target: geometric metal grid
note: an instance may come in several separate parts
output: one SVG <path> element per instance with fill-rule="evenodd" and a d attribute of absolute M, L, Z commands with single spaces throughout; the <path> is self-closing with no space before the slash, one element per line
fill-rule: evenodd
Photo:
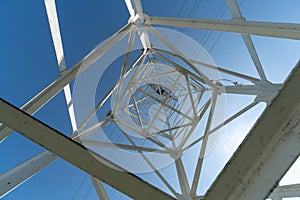
<path fill-rule="evenodd" d="M 175 76 L 186 83 L 186 85 L 183 91 L 189 91 L 185 94 L 186 98 L 190 98 L 192 105 L 193 114 L 202 113 L 197 108 L 191 94 L 193 93 L 191 89 L 195 84 L 201 85 L 201 88 L 198 92 L 198 94 L 203 94 L 199 91 L 217 91 L 217 93 L 225 93 L 253 95 L 256 97 L 253 103 L 250 104 L 224 121 L 225 122 L 217 127 L 221 127 L 231 121 L 251 108 L 259 102 L 266 102 L 270 105 L 282 85 L 283 84 L 273 84 L 267 81 L 267 80 L 256 53 L 250 37 L 248 34 L 254 34 L 298 39 L 299 24 L 287 25 L 283 23 L 279 24 L 264 23 L 249 23 L 244 21 L 235 2 L 233 1 L 228 1 L 227 3 L 231 11 L 234 18 L 238 18 L 242 21 L 222 21 L 222 23 L 226 24 L 224 29 L 222 24 L 218 25 L 218 21 L 208 20 L 198 20 L 177 19 L 174 21 L 169 18 L 150 17 L 146 16 L 144 17 L 139 1 L 126 1 L 127 5 L 131 13 L 133 21 L 130 20 L 131 26 L 139 26 L 137 31 L 144 49 L 144 53 L 148 53 L 149 50 L 163 60 L 160 61 L 153 56 L 148 60 L 159 63 L 160 69 L 158 70 L 174 70 L 169 67 L 161 67 L 166 65 L 166 63 L 173 64 L 174 69 L 182 68 L 180 70 L 188 72 Z M 237 73 L 232 71 L 217 67 L 211 64 L 200 63 L 197 61 L 187 58 L 183 55 L 157 32 L 153 28 L 149 27 L 150 24 L 175 25 L 175 27 L 180 20 L 180 26 L 195 27 L 213 29 L 224 31 L 234 31 L 243 33 L 243 39 L 254 62 L 260 78 L 255 78 L 241 73 Z M 132 94 L 130 103 L 131 107 L 131 119 L 133 119 L 134 123 L 143 126 L 150 122 L 141 121 L 141 115 L 138 108 L 138 103 L 135 98 L 135 95 L 142 100 L 147 97 L 145 106 L 151 104 L 154 100 L 169 108 L 172 112 L 182 115 L 181 111 L 177 110 L 172 106 L 181 105 L 178 101 L 185 102 L 177 97 L 181 95 L 175 93 L 181 90 L 174 90 L 171 85 L 174 85 L 174 77 L 169 77 L 167 81 L 156 79 L 154 84 L 152 79 L 152 81 L 141 87 L 134 87 L 139 90 L 139 94 Z M 200 149 L 200 155 L 196 167 L 195 175 L 192 182 L 189 183 L 186 176 L 182 162 L 178 157 L 182 157 L 180 153 L 176 158 L 175 164 L 177 170 L 180 187 L 180 191 L 175 191 L 165 180 L 164 182 L 175 197 L 185 199 L 198 198 L 196 192 L 200 174 L 203 159 L 203 155 L 205 151 L 205 143 L 211 131 L 210 125 L 214 111 L 214 106 L 210 106 L 210 115 L 207 117 L 206 128 L 203 136 L 190 144 L 195 144 L 201 141 L 202 145 Z M 82 67 L 87 67 L 94 61 L 91 59 L 95 59 L 95 55 L 99 55 L 112 46 L 111 42 L 115 42 L 122 37 L 122 30 L 111 38 L 85 58 L 85 60 L 69 70 L 67 70 L 60 80 L 57 87 L 61 88 L 67 83 L 74 78 L 78 69 Z M 219 80 L 214 82 L 205 76 L 202 71 L 197 69 L 196 64 L 205 67 L 209 67 L 225 73 L 233 75 L 240 78 L 251 82 L 253 84 L 243 84 L 229 80 L 230 81 Z M 169 51 L 153 48 L 152 49 L 150 37 L 148 39 L 150 33 L 142 32 L 140 31 L 145 31 L 144 26 L 156 36 L 160 38 L 163 43 L 171 50 Z M 39 105 L 34 102 L 26 105 L 28 106 L 24 106 L 26 110 L 32 113 L 48 99 L 49 97 L 45 97 L 44 102 L 39 102 L 44 100 L 38 100 Z M 192 68 L 190 71 L 172 61 L 175 54 Z M 107 116 L 111 119 L 109 120 L 106 118 L 98 124 L 98 128 L 103 126 L 115 118 L 115 109 L 111 114 Z M 74 131 L 77 130 L 74 113 L 72 110 L 72 105 L 69 109 L 71 119 Z M 58 46 L 56 49 L 58 57 L 58 61 L 61 65 L 63 56 L 62 48 Z M 67 98 L 67 102 L 71 102 L 70 91 L 68 84 L 64 89 Z M 157 134 L 157 130 L 149 131 L 149 128 L 146 132 L 147 135 L 142 135 L 147 138 Z M 51 96 L 57 92 L 50 92 L 58 88 L 54 89 L 50 87 L 50 89 L 43 93 Z M 190 84 L 196 77 L 199 81 L 205 79 L 202 85 L 197 82 L 194 84 Z M 216 97 L 212 94 L 212 99 L 208 99 L 210 103 L 205 105 L 207 107 L 214 102 Z M 101 188 L 101 184 L 97 180 L 92 177 L 95 183 L 96 187 Z M 159 109 L 154 111 L 154 115 L 160 116 L 161 111 Z M 60 67 L 60 71 L 62 72 L 66 70 L 63 63 Z M 54 45 L 56 39 L 60 37 L 54 31 Z M 158 121 L 166 122 L 166 120 L 158 117 Z M 103 195 L 103 190 L 99 189 L 99 195 Z M 177 137 L 176 132 L 174 136 L 170 133 L 169 137 Z M 170 126 L 169 128 L 163 132 L 171 132 Z M 74 134 L 73 136 L 78 142 L 78 137 Z M 159 170 L 155 172 L 160 178 Z M 61 45 L 59 41 L 56 41 L 56 45 Z M 212 88 L 204 87 L 204 83 Z M 51 17 L 53 11 L 50 11 L 49 18 Z M 4 131 L 9 132 L 7 128 L 3 128 Z M 247 26 L 251 26 L 251 29 L 247 29 Z M 195 118 L 194 114 L 190 119 Z M 297 70 L 295 70 L 294 74 L 297 74 Z M 243 196 L 246 200 L 247 195 Z M 276 195 L 272 198 L 277 199 Z M 145 77 L 143 78 L 149 80 L 149 78 Z M 137 146 L 133 144 L 132 148 Z M 214 22 L 213 26 L 209 25 Z M 230 30 L 226 28 L 230 26 Z M 190 79 L 192 75 L 194 79 Z M 206 108 L 204 104 L 202 108 Z M 189 117 L 185 115 L 187 120 Z M 300 155 L 296 153 L 294 156 Z M 162 56 L 167 53 L 167 56 Z M 198 75 L 193 74 L 198 72 Z M 49 159 L 46 163 L 45 164 L 49 163 Z M 134 191 L 129 191 L 127 194 Z M 153 74 L 149 74 L 153 77 Z M 188 112 L 190 115 L 192 112 Z M 126 147 L 124 144 L 122 147 Z M 193 69 L 194 73 L 191 72 Z M 171 79 L 171 84 L 169 84 Z M 170 101 L 170 103 L 165 102 Z M 134 150 L 141 151 L 136 149 Z"/>

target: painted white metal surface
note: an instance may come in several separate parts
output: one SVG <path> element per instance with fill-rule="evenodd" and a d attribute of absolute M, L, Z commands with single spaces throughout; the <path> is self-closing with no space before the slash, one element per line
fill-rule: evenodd
<path fill-rule="evenodd" d="M 300 24 L 256 22 L 247 22 L 243 19 L 235 1 L 226 0 L 235 20 L 178 19 L 174 18 L 148 17 L 144 15 L 140 0 L 125 0 L 131 16 L 129 22 L 135 24 L 133 25 L 128 24 L 110 39 L 91 53 L 71 69 L 66 71 L 60 34 L 55 8 L 55 2 L 51 0 L 45 0 L 52 35 L 60 71 L 63 75 L 28 103 L 21 108 L 26 112 L 32 114 L 42 106 L 64 87 L 65 93 L 73 130 L 77 130 L 72 103 L 70 88 L 68 83 L 74 79 L 78 70 L 85 69 L 124 35 L 126 30 L 135 25 L 140 28 L 138 32 L 143 48 L 148 51 L 151 47 L 148 33 L 143 26 L 147 26 L 151 30 L 150 24 L 160 24 L 168 26 L 178 26 L 241 33 L 261 80 L 214 66 L 205 64 L 208 67 L 217 69 L 223 72 L 229 72 L 235 76 L 247 79 L 256 85 L 230 86 L 225 86 L 225 93 L 257 95 L 255 101 L 228 119 L 221 125 L 212 130 L 207 130 L 205 134 L 207 136 L 216 129 L 223 126 L 260 102 L 272 103 L 282 85 L 271 84 L 266 81 L 266 77 L 249 34 L 254 34 L 267 36 L 300 39 Z M 213 194 L 209 191 L 205 198 L 212 199 L 247 199 L 252 199 L 251 193 L 258 192 L 256 197 L 261 198 L 266 197 L 268 193 L 292 162 L 297 152 L 293 152 L 289 158 L 285 158 L 285 166 L 279 164 L 274 170 L 272 166 L 276 161 L 277 157 L 289 155 L 291 148 L 299 143 L 299 136 L 290 130 L 299 129 L 299 103 L 293 107 L 289 105 L 294 98 L 284 101 L 281 96 L 280 100 L 276 99 L 273 104 L 269 107 L 266 115 L 271 112 L 268 117 L 263 117 L 252 131 L 251 134 L 243 144 L 230 163 L 230 169 L 222 173 L 211 189 Z M 58 142 L 58 136 L 43 135 L 40 139 L 30 133 L 42 130 L 55 135 L 55 131 L 41 125 L 25 114 L 25 118 L 20 117 L 20 121 L 27 119 L 35 125 L 29 128 L 27 124 L 17 124 L 10 119 L 15 128 L 38 143 L 44 145 L 72 163 L 95 176 L 100 177 L 115 188 L 132 197 L 142 199 L 172 199 L 172 198 L 119 168 L 119 172 L 113 170 L 118 167 L 106 160 L 99 158 L 113 169 L 108 169 L 100 162 L 101 167 L 107 174 L 95 170 L 96 162 L 86 149 L 73 143 L 66 138 L 58 144 L 63 145 L 68 144 L 69 149 L 63 152 L 61 148 L 57 150 L 50 144 L 46 143 L 45 138 Z M 202 146 L 192 186 L 191 193 L 183 164 L 180 159 L 175 161 L 182 194 L 178 194 L 159 172 L 155 171 L 158 176 L 178 199 L 202 199 L 202 196 L 195 197 L 203 159 Z M 27 163 L 26 167 L 17 166 L 13 174 L 16 183 L 25 180 L 39 170 L 28 169 L 31 165 Z M 108 198 L 100 181 L 91 176 L 99 198 L 104 200 Z M 174 55 L 188 62 L 191 67 L 199 61 L 192 61 L 185 57 L 175 48 L 167 44 L 174 51 Z M 143 152 L 154 150 L 137 146 L 133 142 L 131 146 L 119 146 L 140 152 L 143 157 Z M 83 156 L 88 156 L 80 160 L 87 163 L 79 163 L 69 151 L 74 148 Z M 1 124 L 0 131 L 0 141 L 12 131 L 7 127 Z M 287 83 L 279 96 L 285 95 L 289 97 L 292 89 L 291 83 Z M 253 163 L 243 164 L 240 170 L 235 163 L 245 161 L 248 156 Z M 100 122 L 83 133 L 87 135 L 99 127 Z M 289 131 L 278 131 L 283 123 L 288 124 Z M 104 146 L 108 144 L 87 140 L 86 144 L 95 144 Z M 279 199 L 283 189 L 278 190 L 274 199 Z M 47 165 L 36 159 L 40 169 Z M 199 74 L 205 81 L 212 82 L 200 72 Z M 273 116 L 277 108 L 280 112 L 280 116 Z M 276 177 L 270 179 L 271 173 L 277 173 Z M 271 130 L 277 133 L 274 136 L 270 134 Z M 131 43 L 129 38 L 128 49 L 130 50 Z M 157 49 L 151 53 L 161 53 Z M 145 160 L 151 165 L 150 161 L 144 156 Z M 277 129 L 269 126 L 275 124 Z M 294 111 L 288 114 L 286 110 Z M 285 134 L 283 140 L 280 134 Z M 294 74 L 290 78 L 294 81 Z M 202 141 L 204 136 L 196 142 Z M 233 177 L 227 176 L 229 172 Z M 146 18 L 148 24 L 144 24 Z M 269 130 L 262 132 L 264 128 Z M 141 191 L 136 187 L 142 187 Z M 276 106 L 272 105 L 279 101 Z M 219 192 L 220 187 L 224 189 Z M 266 145 L 269 148 L 263 149 Z M 155 166 L 150 166 L 155 170 Z M 125 179 L 129 179 L 129 184 Z"/>
<path fill-rule="evenodd" d="M 179 158 L 175 161 L 176 171 L 177 169 L 178 178 L 181 190 L 182 196 L 183 199 L 187 199 L 189 198 L 190 188 L 186 173 L 183 162 L 181 158 Z"/>
<path fill-rule="evenodd" d="M 94 186 L 99 199 L 100 200 L 109 200 L 109 198 L 106 192 L 104 187 L 103 186 L 102 182 L 100 181 L 96 178 L 92 176 L 90 176 L 91 179 Z"/>
<path fill-rule="evenodd" d="M 260 78 L 262 81 L 266 81 L 267 79 L 261 63 L 255 48 L 252 40 L 249 34 L 242 34 L 242 37 L 250 55 L 256 68 Z M 245 21 L 245 20 L 242 15 L 238 6 L 236 0 L 226 0 L 227 5 L 233 17 L 233 20 L 240 21 Z"/>
<path fill-rule="evenodd" d="M 0 197 L 4 196 L 30 178 L 41 170 L 46 167 L 52 162 L 58 158 L 55 154 L 46 150 L 43 152 L 24 162 L 17 166 L 12 169 L 5 172 L 0 175 Z M 87 130 L 83 131 L 77 131 L 72 134 L 72 139 L 79 142 L 79 137 L 82 138 L 86 137 L 93 132 L 111 122 L 111 119 L 105 119 L 94 126 Z M 98 187 L 100 183 L 95 180 L 93 182 Z M 96 191 L 101 191 L 101 188 L 96 188 L 95 187 Z M 97 178 L 91 177 L 95 179 Z"/>
<path fill-rule="evenodd" d="M 56 9 L 55 0 L 46 0 L 44 1 L 46 9 L 51 33 L 55 51 L 58 65 L 60 74 L 62 74 L 66 69 L 66 65 L 64 55 L 62 40 L 61 36 L 60 31 L 57 12 Z M 68 105 L 68 111 L 70 119 L 73 132 L 77 131 L 77 127 L 75 115 L 70 86 L 70 84 L 68 84 L 64 87 L 64 91 L 66 102 L 67 107 Z M 91 177 L 94 186 L 100 199 L 108 199 L 108 198 L 105 191 L 103 186 L 102 185 L 101 181 L 100 181 L 93 177 Z"/>
<path fill-rule="evenodd" d="M 66 69 L 66 65 L 64 55 L 62 40 L 61 36 L 60 31 L 57 13 L 56 9 L 55 0 L 46 0 L 44 1 L 47 13 L 48 19 L 49 24 L 55 51 L 59 70 L 60 74 L 64 72 Z M 71 123 L 73 132 L 74 131 L 78 129 L 77 128 L 74 110 L 73 106 L 71 93 L 70 86 L 68 83 L 64 88 L 64 92 L 67 106 L 68 106 L 68 110 Z"/>
<path fill-rule="evenodd" d="M 146 23 L 151 24 L 155 24 L 169 26 L 173 26 L 191 28 L 196 28 L 206 30 L 211 30 L 227 32 L 231 32 L 249 34 L 265 36 L 283 38 L 293 39 L 300 40 L 300 24 L 290 23 L 265 22 L 249 21 L 220 20 L 203 19 L 181 18 L 159 17 L 148 16 L 144 18 L 146 19 Z"/>
<path fill-rule="evenodd" d="M 102 181 L 108 184 L 131 197 L 136 199 L 153 200 L 151 199 L 171 200 L 174 198 L 132 174 L 127 172 L 108 161 L 88 150 L 83 146 L 73 141 L 55 130 L 35 119 L 29 115 L 14 107 L 1 99 L 0 104 L 0 108 L 1 110 L 0 119 L 3 123 L 54 153 L 64 159 Z"/>
<path fill-rule="evenodd" d="M 113 46 L 118 40 L 127 34 L 127 30 L 129 30 L 132 26 L 131 24 L 127 24 L 121 29 L 108 39 L 100 45 L 96 47 L 96 48 L 80 61 L 71 68 L 67 70 L 58 78 L 29 101 L 21 107 L 21 111 L 22 110 L 29 114 L 33 114 L 37 111 L 50 100 L 69 83 L 77 76 L 81 73 L 100 56 Z M 4 124 L 0 126 L 0 142 L 8 136 L 12 131 L 11 129 L 7 127 Z"/>
<path fill-rule="evenodd" d="M 271 194 L 268 198 L 271 198 L 273 200 L 285 198 L 300 197 L 300 184 L 291 184 L 293 185 L 289 185 L 279 186 L 274 189 Z"/>
<path fill-rule="evenodd" d="M 133 22 L 138 28 L 138 32 L 140 39 L 141 42 L 144 49 L 149 49 L 151 48 L 151 44 L 148 33 L 144 26 L 144 16 L 143 11 L 142 4 L 140 0 L 125 0 L 126 5 L 131 16 L 129 20 L 129 22 Z"/>
<path fill-rule="evenodd" d="M 206 194 L 204 200 L 211 200 L 220 199 L 237 200 L 264 199 L 268 197 L 279 181 L 293 163 L 298 157 L 300 153 L 300 93 L 294 92 L 299 89 L 300 81 L 300 61 L 297 65 L 285 83 L 282 89 L 278 95 L 256 123 L 244 141 L 224 168 Z"/>
<path fill-rule="evenodd" d="M 57 156 L 49 151 L 46 151 L 40 154 L 39 154 L 17 166 L 4 173 L 0 175 L 0 199 L 12 190 L 24 182 L 38 172 L 57 158 Z"/>

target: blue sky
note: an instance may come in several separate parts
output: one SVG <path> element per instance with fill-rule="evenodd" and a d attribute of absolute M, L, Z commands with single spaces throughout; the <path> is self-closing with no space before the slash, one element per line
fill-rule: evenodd
<path fill-rule="evenodd" d="M 0 55 L 2 76 L 0 80 L 0 97 L 15 105 L 19 108 L 59 76 L 59 74 L 45 9 L 43 1 L 28 2 L 24 1 L 1 1 L 0 12 L 0 23 L 2 27 L 0 34 Z M 81 59 L 100 43 L 109 37 L 120 28 L 127 23 L 129 15 L 124 1 L 112 1 L 92 0 L 84 1 L 56 1 L 65 55 L 67 68 L 71 67 Z M 2 199 L 95 199 L 95 192 L 87 175 L 80 170 L 61 159 L 59 159 Z M 216 64 L 257 77 L 254 66 L 238 34 L 203 31 L 176 29 L 183 32 L 204 46 L 211 56 Z M 273 82 L 283 82 L 286 77 L 299 58 L 300 46 L 299 41 L 252 36 L 253 40 L 268 78 Z M 194 0 L 184 1 L 164 0 L 162 1 L 143 1 L 144 12 L 149 15 L 180 17 L 197 17 L 231 19 L 230 14 L 225 5 L 225 0 Z M 241 11 L 247 20 L 286 22 L 300 23 L 300 14 L 299 10 L 300 4 L 299 0 L 277 1 L 242 0 L 237 2 L 241 4 Z M 43 149 L 17 133 L 12 133 L 0 146 L 1 157 L 0 172 L 1 173 L 44 150 Z M 47 103 L 44 108 L 37 112 L 34 116 L 68 136 L 71 132 L 71 127 L 63 94 L 61 91 L 57 96 Z M 119 193 L 108 189 L 112 199 L 124 198 Z M 245 120 L 240 120 L 239 127 L 244 127 Z M 235 141 L 236 145 L 240 142 L 240 138 Z M 238 131 L 232 131 L 234 135 Z M 232 150 L 228 150 L 230 155 Z"/>

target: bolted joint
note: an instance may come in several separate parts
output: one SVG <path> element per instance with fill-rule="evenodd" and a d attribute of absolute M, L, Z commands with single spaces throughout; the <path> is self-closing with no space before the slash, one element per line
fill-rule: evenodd
<path fill-rule="evenodd" d="M 170 150 L 170 156 L 176 160 L 182 156 L 182 150 L 177 148 L 174 148 Z"/>
<path fill-rule="evenodd" d="M 264 102 L 268 104 L 266 105 L 270 105 L 275 97 L 277 96 L 282 86 L 281 84 L 275 84 L 265 81 L 263 82 L 259 82 L 254 85 L 259 86 L 257 87 L 261 88 L 259 92 L 258 93 L 257 97 L 255 99 L 256 102 Z"/>
<path fill-rule="evenodd" d="M 141 16 L 140 14 L 136 14 L 135 16 L 130 18 L 129 21 L 130 22 L 137 26 L 138 28 L 140 27 L 145 23 L 145 19 L 143 13 Z"/>

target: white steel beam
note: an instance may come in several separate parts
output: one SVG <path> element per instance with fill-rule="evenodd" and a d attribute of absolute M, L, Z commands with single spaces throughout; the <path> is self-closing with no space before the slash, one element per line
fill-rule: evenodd
<path fill-rule="evenodd" d="M 271 194 L 268 198 L 275 199 L 289 198 L 296 197 L 300 197 L 300 184 L 291 184 L 293 185 L 289 185 L 279 186 L 274 189 Z"/>
<path fill-rule="evenodd" d="M 143 152 L 155 152 L 164 153 L 168 153 L 167 151 L 154 148 L 139 146 L 135 146 L 123 144 L 113 143 L 99 141 L 95 140 L 83 139 L 82 142 L 86 145 L 94 146 L 98 146 L 110 148 L 119 148 L 127 150 L 139 151 Z"/>
<path fill-rule="evenodd" d="M 152 200 L 150 199 L 174 200 L 174 198 L 132 174 L 126 171 L 107 160 L 90 151 L 80 144 L 73 141 L 69 138 L 48 126 L 37 120 L 36 119 L 1 99 L 0 102 L 0 119 L 3 123 L 37 143 L 69 162 L 73 164 L 93 176 L 122 192 L 135 199 Z"/>
<path fill-rule="evenodd" d="M 136 15 L 140 15 L 140 18 L 141 16 L 143 20 L 144 15 L 143 17 L 143 12 L 142 5 L 140 0 L 125 0 L 126 5 L 131 16 L 133 19 Z"/>
<path fill-rule="evenodd" d="M 44 0 L 44 2 L 48 18 L 49 25 L 55 51 L 59 69 L 60 72 L 62 72 L 66 70 L 66 66 L 65 61 L 63 49 L 62 39 L 61 37 L 58 19 L 56 8 L 55 0 Z"/>
<path fill-rule="evenodd" d="M 154 28 L 151 26 L 146 24 L 146 25 L 154 36 L 156 37 L 165 45 L 172 51 L 175 53 L 168 52 L 170 53 L 168 54 L 174 55 L 172 56 L 184 58 L 190 62 L 191 63 L 196 64 L 212 69 L 229 74 L 235 76 L 239 76 L 237 77 L 243 78 L 252 82 L 256 82 L 260 80 L 259 79 L 243 74 L 226 69 L 210 64 L 188 58 L 187 58 L 174 46 L 166 39 Z M 167 52 L 166 50 L 165 52 Z"/>
<path fill-rule="evenodd" d="M 19 165 L 0 175 L 0 199 L 12 190 L 24 182 L 38 172 L 57 158 L 57 156 L 49 151 L 46 151 L 42 153 L 35 156 Z"/>
<path fill-rule="evenodd" d="M 0 175 L 0 197 L 4 196 L 17 187 L 22 184 L 31 177 L 54 161 L 57 157 L 56 155 L 46 150 L 46 151 L 43 152 L 39 154 L 8 171 Z M 110 118 L 105 118 L 105 119 L 99 122 L 95 125 L 91 127 L 86 130 L 78 130 L 72 134 L 72 139 L 76 141 L 80 141 L 80 139 L 86 137 L 104 126 L 112 121 L 112 119 Z"/>
<path fill-rule="evenodd" d="M 204 158 L 206 152 L 207 144 L 209 137 L 209 132 L 211 128 L 211 126 L 213 119 L 214 114 L 215 116 L 215 111 L 217 100 L 217 95 L 218 94 L 214 93 L 211 98 L 211 107 L 208 118 L 206 124 L 204 136 L 202 142 L 200 149 L 199 155 L 198 155 L 196 168 L 194 174 L 193 180 L 190 193 L 191 196 L 196 196 L 198 186 L 203 164 Z"/>
<path fill-rule="evenodd" d="M 256 68 L 261 80 L 264 81 L 268 80 L 267 79 L 263 69 L 257 53 L 255 49 L 254 45 L 251 38 L 249 34 L 242 34 L 242 37 L 250 55 Z M 226 0 L 227 5 L 233 17 L 233 20 L 240 21 L 245 21 L 236 2 L 236 0 Z"/>
<path fill-rule="evenodd" d="M 298 92 L 300 83 L 300 60 L 284 84 L 279 94 L 268 107 L 253 127 L 248 135 L 217 178 L 206 194 L 204 200 L 210 200 L 220 199 L 235 200 L 266 199 L 290 167 L 299 156 L 300 152 L 300 93 Z"/>
<path fill-rule="evenodd" d="M 102 182 L 95 178 L 96 177 L 90 176 L 93 184 L 95 188 L 99 200 L 109 200 L 109 199 L 104 187 L 103 186 Z"/>
<path fill-rule="evenodd" d="M 146 25 L 153 35 L 157 38 L 172 51 L 175 53 L 168 52 L 170 53 L 167 54 L 170 54 L 176 57 L 178 57 L 183 58 L 187 60 L 192 64 L 196 64 L 212 69 L 229 74 L 235 76 L 248 80 L 252 82 L 256 82 L 260 81 L 259 79 L 243 74 L 226 69 L 210 64 L 195 60 L 188 58 L 187 58 L 174 46 L 166 39 L 154 28 L 151 26 L 147 24 Z M 167 52 L 166 50 L 165 52 Z"/>
<path fill-rule="evenodd" d="M 179 183 L 181 190 L 181 192 L 183 196 L 183 198 L 189 198 L 190 188 L 188 180 L 185 169 L 183 164 L 182 159 L 180 156 L 179 158 L 175 160 L 175 164 L 177 172 Z"/>
<path fill-rule="evenodd" d="M 24 111 L 29 114 L 33 114 L 37 111 L 52 98 L 60 91 L 77 76 L 90 66 L 98 57 L 102 55 L 116 43 L 120 39 L 126 35 L 128 29 L 129 31 L 133 24 L 128 24 L 122 28 L 111 37 L 97 47 L 85 57 L 71 68 L 65 71 L 62 75 L 34 97 L 24 105 L 20 109 Z M 13 131 L 11 129 L 2 124 L 0 127 L 0 143 Z"/>
<path fill-rule="evenodd" d="M 55 0 L 44 0 L 47 13 L 53 42 L 56 54 L 56 56 L 60 73 L 60 74 L 64 72 L 66 69 L 66 67 L 64 55 L 62 41 L 59 26 L 58 18 L 56 9 Z M 77 127 L 75 115 L 72 99 L 70 88 L 70 84 L 67 84 L 64 88 L 64 92 L 68 109 L 70 119 L 72 127 L 73 133 L 77 130 Z M 108 199 L 107 195 L 102 185 L 101 181 L 100 181 L 93 177 L 91 177 L 91 178 L 99 199 Z"/>
<path fill-rule="evenodd" d="M 150 16 L 145 18 L 146 19 L 146 23 L 151 24 L 155 24 L 160 25 L 181 27 L 192 28 L 196 28 L 206 30 L 211 30 L 227 32 L 231 32 L 257 35 L 273 37 L 293 39 L 300 40 L 300 24 L 292 23 L 263 22 L 251 21 L 245 21 L 223 20 L 202 19 L 184 18 L 158 17 Z"/>
<path fill-rule="evenodd" d="M 142 151 L 139 151 L 139 152 L 142 157 L 147 163 L 151 168 L 153 171 L 160 179 L 171 192 L 172 192 L 177 198 L 178 194 L 175 190 L 170 184 L 163 176 L 159 171 L 152 163 Z M 123 134 L 131 144 L 131 145 L 136 146 L 135 142 L 128 136 L 128 134 L 123 131 L 121 131 Z"/>
<path fill-rule="evenodd" d="M 66 69 L 65 59 L 64 54 L 62 40 L 61 36 L 60 31 L 57 13 L 56 9 L 55 0 L 44 0 L 45 5 L 49 24 L 53 42 L 57 60 L 59 70 L 60 74 L 64 72 Z M 70 86 L 68 83 L 64 88 L 64 92 L 66 101 L 66 105 L 68 106 L 68 110 L 71 123 L 73 131 L 77 130 L 77 127 L 73 105 L 71 93 Z"/>
<path fill-rule="evenodd" d="M 110 117 L 106 117 L 102 120 L 101 120 L 95 124 L 85 129 L 81 128 L 71 134 L 71 138 L 75 140 L 75 141 L 79 141 L 85 138 L 86 138 L 97 131 L 98 130 L 108 124 L 112 122 L 114 120 Z"/>
<path fill-rule="evenodd" d="M 268 104 L 270 104 L 275 97 L 276 97 L 282 86 L 282 84 L 273 84 L 269 82 L 259 82 L 258 84 L 254 85 L 240 85 L 228 86 L 224 86 L 220 87 L 220 93 L 235 94 L 253 95 L 257 95 L 256 100 L 260 102 L 265 102 Z"/>
<path fill-rule="evenodd" d="M 125 0 L 126 5 L 131 16 L 129 21 L 131 21 L 136 24 L 138 28 L 138 32 L 140 39 L 141 42 L 144 49 L 149 49 L 151 48 L 151 44 L 148 33 L 147 29 L 143 26 L 145 20 L 144 17 L 142 6 L 142 4 L 140 0 Z"/>

